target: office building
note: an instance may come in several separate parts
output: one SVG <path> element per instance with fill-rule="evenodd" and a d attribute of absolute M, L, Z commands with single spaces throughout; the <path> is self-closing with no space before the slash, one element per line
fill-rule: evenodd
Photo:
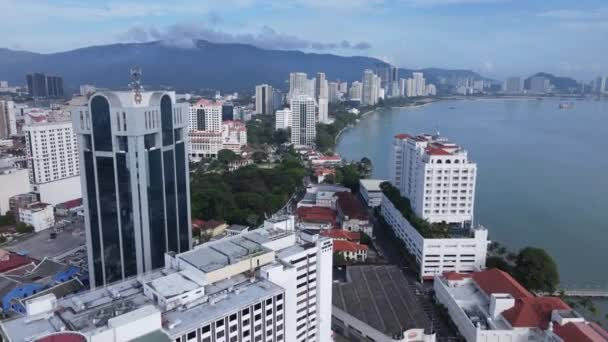
<path fill-rule="evenodd" d="M 290 73 L 288 100 L 290 102 L 292 97 L 300 95 L 307 95 L 313 96 L 314 92 L 311 94 L 308 94 L 309 89 L 309 81 L 306 73 L 298 72 Z"/>
<path fill-rule="evenodd" d="M 432 342 L 436 341 L 432 322 L 428 319 L 423 307 L 417 299 L 412 286 L 397 266 L 388 265 L 374 266 L 347 266 L 345 279 L 335 281 L 333 285 L 332 304 L 332 322 L 336 335 L 341 336 L 341 340 L 390 342 L 394 341 L 407 342 Z M 344 242 L 334 240 L 334 244 Z"/>
<path fill-rule="evenodd" d="M 215 101 L 204 99 L 201 100 L 189 107 L 189 123 L 188 127 L 189 145 L 188 153 L 192 158 L 197 159 L 203 157 L 215 157 L 222 148 L 222 126 L 223 102 Z"/>
<path fill-rule="evenodd" d="M 7 100 L 0 100 L 0 140 L 5 139 L 13 135 L 17 135 L 16 114 L 16 109 L 13 101 Z"/>
<path fill-rule="evenodd" d="M 273 88 L 272 98 L 273 112 L 273 113 L 277 110 L 282 109 L 285 103 L 284 96 L 284 95 L 280 90 L 276 89 Z"/>
<path fill-rule="evenodd" d="M 44 98 L 60 98 L 64 96 L 64 91 L 63 78 L 59 76 L 48 76 L 43 73 L 33 73 L 26 75 L 26 80 L 28 91 L 29 96 L 35 99 Z"/>
<path fill-rule="evenodd" d="M 358 81 L 354 81 L 351 85 L 348 92 L 348 96 L 350 100 L 357 100 L 361 101 L 362 97 L 362 83 Z"/>
<path fill-rule="evenodd" d="M 223 122 L 227 121 L 231 121 L 234 120 L 234 104 L 229 102 L 226 102 L 222 104 L 222 120 Z"/>
<path fill-rule="evenodd" d="M 378 76 L 379 78 L 379 82 L 378 87 L 381 88 L 387 89 L 388 85 L 389 86 L 391 70 L 390 71 L 391 67 L 389 64 L 383 63 L 377 63 L 374 74 Z"/>
<path fill-rule="evenodd" d="M 191 251 L 178 254 L 165 253 L 166 267 L 104 287 L 63 299 L 45 298 L 28 304 L 25 316 L 2 322 L 1 333 L 7 341 L 35 340 L 56 334 L 76 334 L 87 341 L 175 341 L 179 342 L 202 341 L 217 342 L 226 341 L 283 341 L 290 342 L 309 341 L 327 342 L 332 340 L 331 322 L 332 294 L 332 239 L 283 229 L 293 225 L 293 217 L 268 219 L 263 228 L 204 244 Z"/>
<path fill-rule="evenodd" d="M 380 186 L 385 181 L 376 179 L 361 179 L 360 184 L 359 191 L 362 198 L 368 207 L 376 207 L 380 206 L 383 196 Z"/>
<path fill-rule="evenodd" d="M 544 341 L 568 342 L 589 341 L 608 342 L 608 332 L 595 322 L 586 321 L 584 317 L 559 298 L 548 296 L 537 296 L 527 290 L 509 274 L 497 269 L 487 269 L 469 274 L 463 274 L 452 272 L 436 275 L 434 283 L 434 291 L 436 300 L 447 309 L 447 313 L 458 330 L 467 342 Z"/>
<path fill-rule="evenodd" d="M 436 86 L 433 84 L 426 84 L 425 92 L 425 96 L 435 96 L 437 93 Z"/>
<path fill-rule="evenodd" d="M 317 114 L 317 118 L 318 122 L 322 123 L 326 123 L 329 121 L 328 112 L 328 105 L 330 101 L 329 86 L 324 73 L 317 73 L 316 82 L 316 90 Z"/>
<path fill-rule="evenodd" d="M 273 113 L 273 109 L 274 107 L 272 102 L 273 98 L 272 93 L 273 95 L 273 90 L 272 86 L 265 84 L 256 86 L 256 100 L 255 102 L 256 114 L 268 115 Z"/>
<path fill-rule="evenodd" d="M 411 136 L 406 134 L 400 134 L 395 137 L 393 144 L 390 170 L 391 174 L 390 181 L 400 192 L 404 196 L 410 200 L 412 209 L 418 216 L 430 222 L 445 222 L 453 226 L 463 227 L 470 226 L 473 220 L 477 165 L 469 159 L 467 151 L 443 137 L 436 135 Z"/>
<path fill-rule="evenodd" d="M 26 81 L 28 89 L 28 93 L 30 97 L 35 98 L 44 98 L 48 97 L 47 82 L 46 75 L 42 73 L 33 73 L 26 75 Z"/>
<path fill-rule="evenodd" d="M 113 283 L 163 266 L 165 252 L 184 252 L 191 248 L 191 238 L 189 177 L 187 153 L 187 133 L 189 108 L 187 103 L 175 103 L 175 92 L 155 91 L 143 91 L 139 86 L 138 73 L 133 72 L 133 91 L 101 91 L 96 93 L 83 105 L 72 107 L 72 121 L 78 140 L 85 221 L 90 279 L 92 287 Z M 221 107 L 219 105 L 217 121 L 221 122 Z"/>
<path fill-rule="evenodd" d="M 291 133 L 291 143 L 297 145 L 305 145 L 310 146 L 314 145 L 316 136 L 315 101 L 313 97 L 305 95 L 299 95 L 292 98 L 291 103 L 292 118 Z"/>
<path fill-rule="evenodd" d="M 362 85 L 362 104 L 367 106 L 371 106 L 375 105 L 378 101 L 380 90 L 380 77 L 374 74 L 370 69 L 366 69 L 363 74 Z"/>
<path fill-rule="evenodd" d="M 508 94 L 518 94 L 522 93 L 522 85 L 521 78 L 519 77 L 508 77 L 504 84 L 504 92 Z"/>
<path fill-rule="evenodd" d="M 281 110 L 277 110 L 275 113 L 275 130 L 282 129 L 287 129 L 291 127 L 293 118 L 293 113 L 291 109 L 289 108 L 285 108 Z"/>
<path fill-rule="evenodd" d="M 550 88 L 550 80 L 542 76 L 535 76 L 530 79 L 529 91 L 532 93 L 541 94 L 548 92 Z"/>
<path fill-rule="evenodd" d="M 39 202 L 28 204 L 25 207 L 19 208 L 19 221 L 25 224 L 33 227 L 35 232 L 39 232 L 46 229 L 50 228 L 55 224 L 54 215 L 54 211 L 53 206 L 47 203 Z"/>
<path fill-rule="evenodd" d="M 73 129 L 73 125 L 68 113 L 60 112 L 48 113 L 45 120 L 38 122 L 34 120 L 23 127 L 26 140 L 26 149 L 28 160 L 28 166 L 32 191 L 38 193 L 41 201 L 54 205 L 83 197 L 82 196 L 77 138 Z"/>

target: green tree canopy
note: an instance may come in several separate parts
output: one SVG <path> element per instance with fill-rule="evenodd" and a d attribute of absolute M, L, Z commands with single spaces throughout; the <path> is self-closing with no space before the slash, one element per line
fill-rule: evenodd
<path fill-rule="evenodd" d="M 544 250 L 540 248 L 530 247 L 526 247 L 519 252 L 515 261 L 516 266 L 513 273 L 515 277 L 522 285 L 530 290 L 535 291 L 551 293 L 555 292 L 557 286 L 559 282 L 559 275 L 557 267 L 551 256 Z"/>
<path fill-rule="evenodd" d="M 234 151 L 226 149 L 223 149 L 218 152 L 218 156 L 217 158 L 221 163 L 226 164 L 238 159 L 239 157 Z"/>

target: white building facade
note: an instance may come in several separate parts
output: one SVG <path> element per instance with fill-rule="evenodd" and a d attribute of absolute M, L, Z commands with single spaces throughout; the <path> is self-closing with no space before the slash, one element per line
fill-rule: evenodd
<path fill-rule="evenodd" d="M 9 201 L 10 197 L 21 194 L 26 193 L 30 191 L 29 174 L 28 169 L 20 169 L 10 166 L 8 167 L 0 167 L 0 189 L 2 189 L 0 192 L 0 215 L 5 215 L 9 208 Z"/>
<path fill-rule="evenodd" d="M 291 110 L 293 114 L 291 128 L 291 143 L 297 145 L 305 145 L 310 146 L 314 145 L 316 136 L 315 101 L 313 97 L 305 95 L 298 95 L 300 96 L 293 97 L 291 101 Z"/>
<path fill-rule="evenodd" d="M 277 110 L 275 113 L 275 128 L 276 130 L 281 129 L 286 129 L 291 127 L 292 123 L 293 111 L 289 108 L 283 108 L 285 109 Z"/>
<path fill-rule="evenodd" d="M 50 228 L 55 224 L 54 217 L 54 213 L 53 206 L 46 203 L 38 202 L 29 204 L 25 207 L 19 209 L 19 218 L 20 222 L 24 223 L 33 227 L 35 232 L 39 232 L 46 229 Z"/>
<path fill-rule="evenodd" d="M 11 136 L 17 135 L 16 116 L 16 110 L 14 102 L 9 100 L 0 100 L 0 139 L 5 139 Z"/>
<path fill-rule="evenodd" d="M 391 227 L 397 237 L 403 241 L 409 253 L 414 256 L 419 267 L 420 280 L 432 280 L 435 275 L 451 272 L 469 273 L 485 267 L 487 254 L 488 241 L 488 230 L 481 226 L 469 229 L 465 233 L 461 232 L 449 238 L 424 238 L 419 231 L 408 222 L 388 198 L 384 195 L 381 206 L 381 215 Z"/>
<path fill-rule="evenodd" d="M 195 159 L 203 157 L 215 157 L 223 147 L 222 142 L 222 104 L 224 103 L 203 99 L 190 107 L 189 112 L 189 123 L 188 127 L 189 143 L 189 154 L 191 158 Z"/>
<path fill-rule="evenodd" d="M 360 179 L 360 194 L 363 199 L 368 207 L 379 207 L 382 201 L 383 195 L 380 185 L 384 182 L 384 180 L 370 179 Z"/>
<path fill-rule="evenodd" d="M 396 136 L 393 143 L 390 169 L 391 175 L 390 180 L 392 184 L 400 190 L 401 194 L 409 199 L 413 210 L 418 216 L 431 222 L 445 222 L 453 226 L 471 226 L 473 222 L 477 164 L 468 159 L 468 152 L 457 145 L 438 135 L 411 136 L 406 134 L 401 134 Z"/>
<path fill-rule="evenodd" d="M 232 151 L 236 153 L 240 153 L 242 148 L 247 145 L 247 130 L 246 126 L 243 122 L 237 121 L 224 121 L 222 124 L 222 149 L 227 149 Z"/>
<path fill-rule="evenodd" d="M 54 205 L 82 197 L 79 175 L 80 171 L 77 141 L 72 124 L 68 116 L 60 121 L 54 121 L 28 124 L 24 127 L 26 146 L 32 191 L 39 193 L 40 200 Z"/>

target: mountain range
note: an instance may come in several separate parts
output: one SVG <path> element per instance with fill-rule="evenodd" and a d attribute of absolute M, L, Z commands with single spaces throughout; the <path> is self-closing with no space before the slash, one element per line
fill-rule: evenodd
<path fill-rule="evenodd" d="M 359 56 L 348 57 L 329 54 L 306 53 L 301 51 L 269 50 L 243 44 L 231 44 L 215 43 L 199 40 L 192 49 L 168 45 L 161 41 L 140 43 L 113 44 L 87 47 L 69 51 L 46 54 L 0 48 L 0 79 L 9 81 L 10 84 L 24 84 L 26 73 L 38 72 L 63 76 L 66 88 L 76 90 L 80 84 L 90 84 L 107 88 L 125 88 L 129 82 L 129 71 L 132 66 L 142 67 L 144 85 L 151 88 L 168 87 L 183 91 L 210 88 L 225 91 L 244 91 L 251 92 L 256 84 L 267 83 L 282 89 L 286 89 L 289 72 L 299 71 L 308 73 L 311 78 L 318 71 L 325 72 L 328 80 L 338 79 L 348 81 L 361 80 L 363 70 L 367 68 L 373 69 L 378 65 L 387 65 L 379 59 Z M 400 69 L 400 77 L 409 77 L 412 71 L 423 71 L 428 83 L 437 83 L 440 78 L 451 79 L 462 77 L 483 78 L 478 74 L 468 70 L 450 70 L 434 68 L 420 70 Z"/>

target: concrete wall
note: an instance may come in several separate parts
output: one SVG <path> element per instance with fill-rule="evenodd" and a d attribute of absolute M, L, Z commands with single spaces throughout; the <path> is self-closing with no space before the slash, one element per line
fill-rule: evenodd
<path fill-rule="evenodd" d="M 29 174 L 28 169 L 21 169 L 14 172 L 4 174 L 0 174 L 0 215 L 4 215 L 9 208 L 9 198 L 16 195 L 29 192 L 30 191 Z"/>
<path fill-rule="evenodd" d="M 35 185 L 36 189 L 34 189 L 40 196 L 40 201 L 54 205 L 76 199 L 82 198 L 81 178 L 78 174 L 77 176 L 66 178 L 59 180 Z"/>

